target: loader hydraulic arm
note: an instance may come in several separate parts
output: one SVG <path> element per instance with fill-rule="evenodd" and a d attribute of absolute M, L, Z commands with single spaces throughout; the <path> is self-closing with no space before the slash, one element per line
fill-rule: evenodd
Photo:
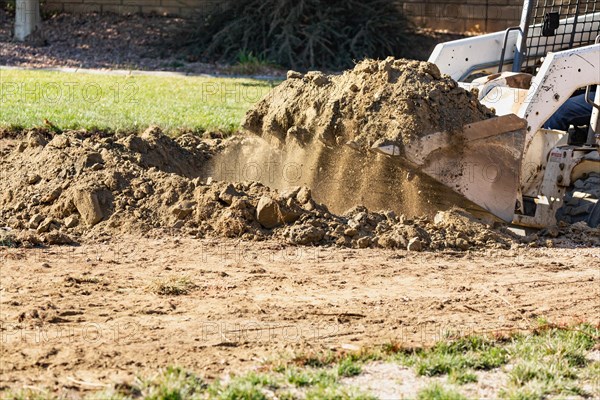
<path fill-rule="evenodd" d="M 600 84 L 600 43 L 589 46 L 548 54 L 538 73 L 533 80 L 525 102 L 517 114 L 528 121 L 526 144 L 530 143 L 533 136 L 543 125 L 576 90 L 583 87 Z"/>

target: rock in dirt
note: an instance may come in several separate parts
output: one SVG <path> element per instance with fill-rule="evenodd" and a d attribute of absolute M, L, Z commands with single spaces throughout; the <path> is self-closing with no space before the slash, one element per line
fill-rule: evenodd
<path fill-rule="evenodd" d="M 176 206 L 174 206 L 172 211 L 176 218 L 180 220 L 186 219 L 188 217 L 192 214 L 195 208 L 196 203 L 192 201 L 181 201 L 183 202 L 179 202 Z"/>
<path fill-rule="evenodd" d="M 233 203 L 234 199 L 240 196 L 240 195 L 232 184 L 228 184 L 219 194 L 219 199 L 225 203 L 225 204 L 230 205 Z"/>
<path fill-rule="evenodd" d="M 66 234 L 61 232 L 55 231 L 54 231 L 45 235 L 43 239 L 44 242 L 49 245 L 64 245 L 73 244 L 74 242 L 72 238 Z"/>
<path fill-rule="evenodd" d="M 55 222 L 52 218 L 46 218 L 38 227 L 36 231 L 38 234 L 43 233 L 49 232 L 50 230 L 54 228 Z"/>
<path fill-rule="evenodd" d="M 40 175 L 36 174 L 31 174 L 26 177 L 26 182 L 31 185 L 33 185 L 39 182 L 40 182 L 41 178 Z"/>
<path fill-rule="evenodd" d="M 26 141 L 27 146 L 34 148 L 35 147 L 45 146 L 48 142 L 47 138 L 42 134 L 39 132 L 34 130 L 34 131 L 29 132 Z"/>
<path fill-rule="evenodd" d="M 40 224 L 44 219 L 44 217 L 40 214 L 34 214 L 29 221 L 28 225 L 30 229 L 37 229 Z"/>
<path fill-rule="evenodd" d="M 371 242 L 371 238 L 367 237 L 363 237 L 357 240 L 357 247 L 360 248 L 367 248 L 370 246 Z"/>
<path fill-rule="evenodd" d="M 298 204 L 291 199 L 288 199 L 284 202 L 278 203 L 279 207 L 280 219 L 282 223 L 288 224 L 296 222 L 305 212 L 305 210 L 301 208 Z"/>
<path fill-rule="evenodd" d="M 78 163 L 78 170 L 81 171 L 86 168 L 91 168 L 97 164 L 102 164 L 105 162 L 104 161 L 101 154 L 96 152 L 92 152 L 90 153 L 84 154 L 80 159 Z"/>
<path fill-rule="evenodd" d="M 423 250 L 423 246 L 421 241 L 420 238 L 416 237 L 411 239 L 410 239 L 407 246 L 407 250 L 412 251 L 419 252 Z"/>
<path fill-rule="evenodd" d="M 307 204 L 312 198 L 311 190 L 309 188 L 305 187 L 301 187 L 296 196 L 297 201 L 301 204 Z"/>
<path fill-rule="evenodd" d="M 300 225 L 296 226 L 293 226 L 285 232 L 285 236 L 289 241 L 290 243 L 302 245 L 312 245 L 319 244 L 323 239 L 325 235 L 325 231 L 321 228 L 310 225 Z"/>
<path fill-rule="evenodd" d="M 63 135 L 56 135 L 49 143 L 49 145 L 59 149 L 64 149 L 70 146 L 70 142 L 67 136 Z"/>
<path fill-rule="evenodd" d="M 280 217 L 280 213 L 278 204 L 272 199 L 263 195 L 260 199 L 256 208 L 256 216 L 258 221 L 264 228 L 268 229 L 272 229 L 276 227 L 281 225 Z"/>
<path fill-rule="evenodd" d="M 301 79 L 303 78 L 303 74 L 302 73 L 291 70 L 287 72 L 287 79 Z"/>
<path fill-rule="evenodd" d="M 89 226 L 93 226 L 102 220 L 104 216 L 98 197 L 97 193 L 88 189 L 83 189 L 83 188 L 75 192 L 74 199 L 75 206 L 81 216 L 84 223 L 85 223 Z"/>
<path fill-rule="evenodd" d="M 73 215 L 68 217 L 64 220 L 64 227 L 68 229 L 73 228 L 78 225 L 79 221 L 77 216 Z"/>

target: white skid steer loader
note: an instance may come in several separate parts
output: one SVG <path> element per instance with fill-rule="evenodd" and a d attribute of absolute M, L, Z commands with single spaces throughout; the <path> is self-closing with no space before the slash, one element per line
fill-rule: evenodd
<path fill-rule="evenodd" d="M 496 110 L 497 117 L 465 126 L 459 145 L 448 133 L 442 132 L 418 139 L 401 149 L 394 145 L 377 147 L 372 150 L 396 157 L 412 169 L 423 172 L 484 210 L 506 221 L 522 226 L 537 228 L 549 227 L 561 220 L 571 223 L 584 221 L 594 228 L 600 224 L 600 125 L 600 90 L 595 90 L 600 81 L 600 0 L 525 0 L 520 25 L 504 31 L 438 44 L 429 59 L 466 89 L 477 89 L 480 102 Z M 573 94 L 584 92 L 585 98 L 593 110 L 586 127 L 571 127 L 566 131 L 543 129 L 544 124 Z"/>

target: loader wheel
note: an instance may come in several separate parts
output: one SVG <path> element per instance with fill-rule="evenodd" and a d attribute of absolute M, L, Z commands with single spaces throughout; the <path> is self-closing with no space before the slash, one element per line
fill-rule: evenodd
<path fill-rule="evenodd" d="M 589 216 L 587 222 L 590 227 L 595 228 L 600 226 L 600 201 L 598 201 L 593 208 L 592 211 Z"/>
<path fill-rule="evenodd" d="M 593 172 L 585 175 L 574 183 L 569 189 L 565 196 L 563 205 L 557 212 L 556 217 L 558 221 L 564 221 L 571 224 L 583 221 L 587 223 L 590 227 L 597 227 L 600 223 L 600 200 L 600 172 Z"/>

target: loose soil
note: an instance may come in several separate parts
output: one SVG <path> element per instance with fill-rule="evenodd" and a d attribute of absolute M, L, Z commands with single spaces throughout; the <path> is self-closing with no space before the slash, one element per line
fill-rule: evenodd
<path fill-rule="evenodd" d="M 376 345 L 394 341 L 410 346 L 428 345 L 442 338 L 445 332 L 464 333 L 529 329 L 541 318 L 556 322 L 598 321 L 598 267 L 600 234 L 580 224 L 543 231 L 524 239 L 515 238 L 501 226 L 483 222 L 460 208 L 441 212 L 432 217 L 413 217 L 388 211 L 373 212 L 359 205 L 344 214 L 331 213 L 305 186 L 276 190 L 255 181 L 237 183 L 210 179 L 218 168 L 217 160 L 228 160 L 245 139 L 206 139 L 184 135 L 173 141 L 154 128 L 139 135 L 106 135 L 75 132 L 56 134 L 35 130 L 0 139 L 1 190 L 0 209 L 0 319 L 1 323 L 0 390 L 48 388 L 56 394 L 77 398 L 115 383 L 127 384 L 137 376 L 150 376 L 163 366 L 178 365 L 210 379 L 259 367 L 263 362 L 300 353 Z"/>
<path fill-rule="evenodd" d="M 113 238 L 118 235 L 137 233 L 156 237 L 170 231 L 197 238 L 214 237 L 238 238 L 249 241 L 279 239 L 283 243 L 299 245 L 333 245 L 343 247 L 409 249 L 415 251 L 449 249 L 510 248 L 522 241 L 501 226 L 480 220 L 462 209 L 453 209 L 428 216 L 411 217 L 391 210 L 374 212 L 355 202 L 352 208 L 338 215 L 314 199 L 310 187 L 294 186 L 276 190 L 256 181 L 235 182 L 217 181 L 207 175 L 214 171 L 216 155 L 227 154 L 226 148 L 241 148 L 235 144 L 240 140 L 202 139 L 193 135 L 183 135 L 174 140 L 164 135 L 156 128 L 150 128 L 141 134 L 107 135 L 75 131 L 63 133 L 33 130 L 15 139 L 0 139 L 0 165 L 3 177 L 0 183 L 0 231 L 2 242 L 17 245 L 66 244 Z M 526 239 L 534 245 L 571 246 L 578 243 L 592 245 L 600 241 L 599 230 L 580 224 L 546 233 L 550 238 L 531 237 Z M 334 188 L 319 187 L 318 191 L 337 197 Z"/>
<path fill-rule="evenodd" d="M 287 80 L 272 91 L 248 113 L 243 124 L 245 129 L 268 139 L 273 138 L 284 143 L 291 140 L 305 143 L 316 137 L 326 144 L 333 145 L 352 141 L 367 148 L 376 143 L 391 142 L 400 145 L 409 143 L 413 138 L 425 136 L 437 132 L 461 132 L 464 125 L 492 117 L 495 113 L 478 102 L 476 95 L 463 89 L 450 77 L 441 73 L 435 64 L 391 57 L 383 61 L 365 60 L 357 64 L 353 70 L 346 71 L 341 75 L 326 75 L 320 72 L 310 72 L 306 75 L 289 71 Z"/>
<path fill-rule="evenodd" d="M 45 388 L 73 397 L 156 372 L 157 368 L 176 364 L 211 379 L 259 366 L 263 362 L 301 352 L 334 350 L 396 341 L 408 345 L 429 345 L 447 332 L 464 333 L 531 328 L 539 318 L 565 323 L 584 321 L 598 323 L 600 229 L 592 229 L 583 223 L 558 225 L 521 239 L 491 219 L 478 219 L 465 208 L 439 208 L 425 181 L 410 178 L 387 158 L 324 145 L 311 127 L 305 140 L 284 140 L 276 149 L 261 137 L 237 135 L 229 139 L 183 135 L 173 140 L 154 127 L 139 134 L 46 131 L 0 132 L 0 389 Z M 340 113 L 365 134 L 349 138 L 370 143 L 373 133 L 395 141 L 441 127 L 461 126 L 464 118 L 486 118 L 486 110 L 471 103 L 469 93 L 450 89 L 448 104 L 463 105 L 464 117 L 412 120 L 414 131 L 374 129 L 384 120 L 361 123 L 357 115 Z M 424 78 L 424 86 L 447 82 L 426 64 L 415 64 L 416 73 L 407 70 L 404 60 L 360 63 L 371 72 L 357 73 L 354 77 L 388 74 Z M 355 73 L 351 71 L 340 77 L 309 74 L 316 96 L 333 81 Z M 290 122 L 289 129 L 273 127 L 274 137 L 304 125 Z M 313 128 L 326 126 L 315 117 Z M 363 101 L 359 95 L 353 98 L 357 108 Z M 422 106 L 435 111 L 429 99 Z"/>
<path fill-rule="evenodd" d="M 343 350 L 349 346 L 365 347 L 397 341 L 408 346 L 429 345 L 449 331 L 458 334 L 525 329 L 536 325 L 539 318 L 557 322 L 600 321 L 597 304 L 600 293 L 598 264 L 600 257 L 599 249 L 533 249 L 522 247 L 511 250 L 423 253 L 378 249 L 352 249 L 287 246 L 276 240 L 254 243 L 230 239 L 208 240 L 165 236 L 159 240 L 117 235 L 111 242 L 85 244 L 81 246 L 26 249 L 1 247 L 0 317 L 2 321 L 0 370 L 1 388 L 46 387 L 75 398 L 113 383 L 129 383 L 137 376 L 153 376 L 159 366 L 179 365 L 209 379 L 258 367 L 265 361 L 313 351 Z M 186 277 L 186 295 L 159 295 L 155 290 L 157 282 L 173 282 Z"/>

